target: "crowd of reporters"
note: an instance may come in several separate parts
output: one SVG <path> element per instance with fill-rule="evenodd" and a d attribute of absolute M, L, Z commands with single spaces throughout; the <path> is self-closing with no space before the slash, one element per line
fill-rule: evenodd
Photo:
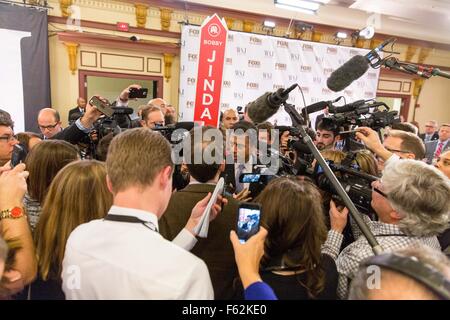
<path fill-rule="evenodd" d="M 323 187 L 325 178 L 318 163 L 301 143 L 301 138 L 295 128 L 274 126 L 269 122 L 254 124 L 246 112 L 240 114 L 234 109 L 225 110 L 221 115 L 220 128 L 194 126 L 190 133 L 191 151 L 183 154 L 183 165 L 173 164 L 171 144 L 160 129 L 176 122 L 175 109 L 158 97 L 138 109 L 138 117 L 129 121 L 127 127 L 103 131 L 96 125 L 105 117 L 81 97 L 69 115 L 69 126 L 63 130 L 58 112 L 49 108 L 42 109 L 37 120 L 41 134 L 27 132 L 14 135 L 13 119 L 4 111 L 0 111 L 0 157 L 3 165 L 0 180 L 0 207 L 2 211 L 0 247 L 0 273 L 5 269 L 0 286 L 0 296 L 10 299 L 373 299 L 437 299 L 442 298 L 418 280 L 382 267 L 381 285 L 375 289 L 366 287 L 368 274 L 364 262 L 375 254 L 333 189 Z M 393 124 L 381 134 L 367 127 L 359 127 L 351 137 L 341 134 L 342 127 L 321 119 L 308 133 L 332 168 L 341 166 L 350 170 L 335 172 L 339 179 L 354 184 L 347 174 L 354 171 L 372 177 L 368 180 L 361 178 L 365 200 L 362 217 L 384 250 L 405 257 L 412 257 L 450 279 L 449 247 L 450 179 L 450 125 L 427 121 L 425 134 L 418 136 L 418 128 L 408 123 Z M 245 243 L 240 243 L 235 231 L 239 204 L 248 201 L 259 203 L 262 207 L 260 231 Z M 259 150 L 248 142 L 252 132 L 268 146 L 277 146 L 271 152 L 281 159 L 279 169 L 257 183 L 242 182 L 241 175 L 265 173 L 257 161 Z M 208 238 L 198 238 L 195 229 L 220 177 L 225 179 L 225 191 L 213 208 Z M 15 146 L 18 142 L 28 153 L 24 163 L 12 167 L 10 163 Z M 194 155 L 212 149 L 231 161 L 209 162 Z M 114 103 L 119 107 L 127 107 L 129 88 L 121 92 Z M 13 219 L 11 211 L 22 207 L 23 214 Z M 215 134 L 224 136 L 223 140 L 211 139 Z"/>

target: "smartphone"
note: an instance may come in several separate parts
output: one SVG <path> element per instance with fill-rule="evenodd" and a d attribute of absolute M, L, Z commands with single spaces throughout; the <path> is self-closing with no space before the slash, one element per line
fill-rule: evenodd
<path fill-rule="evenodd" d="M 259 231 L 261 211 L 261 205 L 257 203 L 241 203 L 238 209 L 237 234 L 238 237 L 241 243 L 245 243 L 251 236 L 255 234 Z"/>
<path fill-rule="evenodd" d="M 25 161 L 26 155 L 27 157 L 27 152 L 25 148 L 20 144 L 16 144 L 18 145 L 14 145 L 14 148 L 12 153 L 10 165 L 12 169 L 13 168 L 17 165 Z"/>
<path fill-rule="evenodd" d="M 239 180 L 242 183 L 257 183 L 261 181 L 261 174 L 245 173 L 240 175 Z"/>
<path fill-rule="evenodd" d="M 96 107 L 98 110 L 108 117 L 112 117 L 113 113 L 114 115 L 114 111 L 111 107 L 108 102 L 103 101 L 96 96 L 94 96 L 89 100 L 89 104 Z"/>
<path fill-rule="evenodd" d="M 142 89 L 134 88 L 130 88 L 129 91 L 129 99 L 140 98 L 147 98 L 148 90 L 148 88 L 140 88 Z"/>

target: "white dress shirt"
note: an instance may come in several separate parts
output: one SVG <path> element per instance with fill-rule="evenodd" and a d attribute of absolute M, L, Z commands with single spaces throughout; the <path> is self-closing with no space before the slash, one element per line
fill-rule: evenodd
<path fill-rule="evenodd" d="M 62 278 L 63 282 L 63 290 L 67 299 L 213 299 L 213 290 L 208 270 L 204 262 L 184 249 L 190 249 L 196 241 L 194 236 L 185 229 L 171 242 L 166 240 L 156 231 L 150 229 L 141 223 L 134 223 L 113 221 L 98 219 L 79 226 L 71 234 L 67 242 L 63 264 Z M 156 215 L 145 211 L 127 208 L 112 206 L 108 214 L 132 216 L 147 222 L 146 226 L 155 226 L 158 231 L 158 223 Z"/>

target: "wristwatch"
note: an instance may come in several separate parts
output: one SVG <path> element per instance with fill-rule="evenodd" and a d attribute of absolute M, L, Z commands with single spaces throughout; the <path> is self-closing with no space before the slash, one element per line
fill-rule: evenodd
<path fill-rule="evenodd" d="M 0 211 L 0 220 L 8 218 L 12 219 L 16 219 L 20 218 L 25 215 L 24 214 L 23 209 L 20 207 L 13 207 L 13 208 Z"/>

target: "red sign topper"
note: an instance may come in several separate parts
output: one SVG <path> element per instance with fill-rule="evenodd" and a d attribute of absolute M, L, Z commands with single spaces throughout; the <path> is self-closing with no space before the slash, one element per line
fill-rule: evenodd
<path fill-rule="evenodd" d="M 211 125 L 217 127 L 219 119 L 219 111 L 222 83 L 225 49 L 227 37 L 227 28 L 225 23 L 215 13 L 213 16 L 206 19 L 201 28 L 200 46 L 195 105 L 194 116 L 194 121 L 202 123 L 204 125 Z"/>

